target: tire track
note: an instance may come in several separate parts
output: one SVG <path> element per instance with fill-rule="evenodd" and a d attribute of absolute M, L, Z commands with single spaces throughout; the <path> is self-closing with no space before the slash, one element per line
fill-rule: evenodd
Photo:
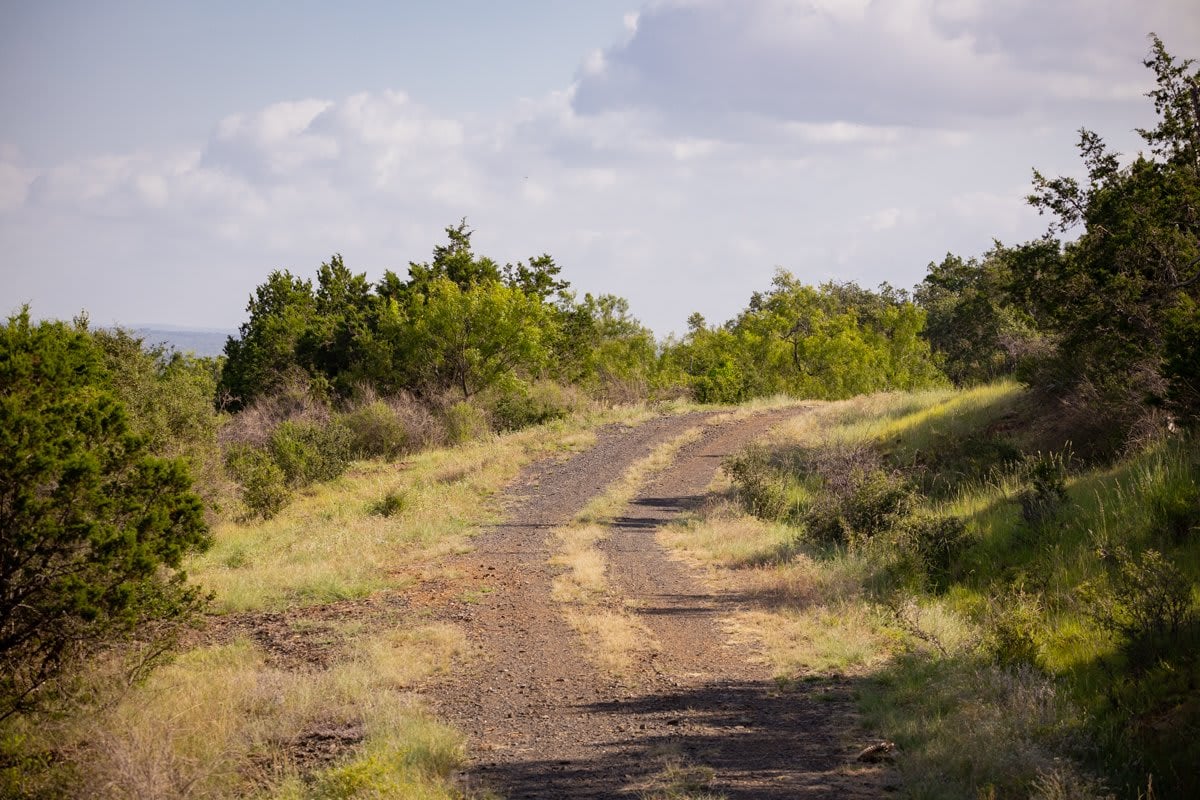
<path fill-rule="evenodd" d="M 615 521 L 602 548 L 609 560 L 609 580 L 627 600 L 630 612 L 653 631 L 662 648 L 639 658 L 634 681 L 625 683 L 596 673 L 550 592 L 558 568 L 549 565 L 553 529 L 565 524 L 636 461 L 659 445 L 715 415 L 692 414 L 656 419 L 637 427 L 602 429 L 595 447 L 564 462 L 534 465 L 518 486 L 506 521 L 476 539 L 477 549 L 453 564 L 477 588 L 478 603 L 456 603 L 451 618 L 464 627 L 481 655 L 427 692 L 434 712 L 469 735 L 472 759 L 461 779 L 464 790 L 492 789 L 510 798 L 648 797 L 666 768 L 712 770 L 711 790 L 729 798 L 878 797 L 878 783 L 844 768 L 853 745 L 846 739 L 850 699 L 818 703 L 800 693 L 780 697 L 764 670 L 724 636 L 721 620 L 735 598 L 711 595 L 681 562 L 671 559 L 655 540 L 655 530 L 699 502 L 724 457 L 801 409 L 790 408 L 709 424 L 700 440 L 682 448 L 673 466 L 658 475 Z"/>

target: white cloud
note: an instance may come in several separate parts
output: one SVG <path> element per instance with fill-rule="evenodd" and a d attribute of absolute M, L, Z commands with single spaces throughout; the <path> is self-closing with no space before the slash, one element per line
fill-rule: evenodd
<path fill-rule="evenodd" d="M 1200 14 L 1195 13 L 1193 0 L 1148 0 L 1134 4 L 1115 0 L 1016 0 L 986 3 L 960 0 L 849 0 L 691 0 L 657 3 L 645 9 L 631 38 L 606 50 L 604 71 L 582 73 L 575 103 L 583 114 L 630 108 L 668 109 L 671 115 L 688 119 L 750 113 L 791 121 L 899 126 L 944 126 L 978 118 L 1004 118 L 1015 114 L 1054 115 L 1069 107 L 1125 105 L 1136 100 L 1148 84 L 1138 62 L 1147 49 L 1144 37 L 1153 28 L 1188 48 L 1200 43 Z"/>

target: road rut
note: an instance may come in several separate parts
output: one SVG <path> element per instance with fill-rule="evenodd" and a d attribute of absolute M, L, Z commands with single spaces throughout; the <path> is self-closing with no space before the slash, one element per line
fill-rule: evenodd
<path fill-rule="evenodd" d="M 427 688 L 429 704 L 437 715 L 468 733 L 471 757 L 469 767 L 460 777 L 465 790 L 490 789 L 510 798 L 577 798 L 648 797 L 669 776 L 703 785 L 704 796 L 743 798 L 880 797 L 885 779 L 879 771 L 850 763 L 862 742 L 853 725 L 853 705 L 848 687 L 823 683 L 819 697 L 803 688 L 781 692 L 754 654 L 727 634 L 722 621 L 738 606 L 738 598 L 712 592 L 687 566 L 669 556 L 655 540 L 656 529 L 700 503 L 723 458 L 803 408 L 791 408 L 720 421 L 705 413 L 658 418 L 634 427 L 616 426 L 600 430 L 596 445 L 566 461 L 532 464 L 512 490 L 506 521 L 476 538 L 476 549 L 452 565 L 473 588 L 472 601 L 455 604 L 452 621 L 464 628 L 479 655 L 445 681 Z M 601 548 L 608 558 L 610 583 L 625 597 L 627 610 L 654 633 L 659 649 L 641 658 L 633 678 L 622 680 L 600 674 L 588 660 L 550 589 L 561 568 L 548 564 L 554 547 L 552 533 L 650 451 L 696 425 L 703 425 L 701 438 L 681 449 L 672 465 L 648 483 L 615 521 Z"/>

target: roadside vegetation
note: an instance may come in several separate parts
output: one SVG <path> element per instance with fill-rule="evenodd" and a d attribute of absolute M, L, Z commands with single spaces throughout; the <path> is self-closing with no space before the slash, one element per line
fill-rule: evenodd
<path fill-rule="evenodd" d="M 830 405 L 782 430 L 768 445 L 750 449 L 726 465 L 728 489 L 699 516 L 662 534 L 665 542 L 715 570 L 714 578 L 747 594 L 755 607 L 734 620 L 739 630 L 761 644 L 781 684 L 853 676 L 871 728 L 897 743 L 905 790 L 913 797 L 1106 797 L 1110 794 L 1181 796 L 1200 756 L 1195 749 L 1197 694 L 1197 576 L 1200 570 L 1200 449 L 1189 437 L 1164 437 L 1106 462 L 1083 463 L 1037 424 L 1040 409 L 1026 389 L 1005 382 L 967 390 L 873 396 Z"/>
<path fill-rule="evenodd" d="M 737 619 L 738 628 L 763 645 L 782 684 L 853 675 L 869 724 L 898 745 L 897 764 L 909 797 L 1187 797 L 1200 759 L 1195 733 L 1200 727 L 1200 449 L 1194 437 L 1200 348 L 1200 71 L 1171 57 L 1156 36 L 1145 64 L 1156 76 L 1157 127 L 1140 131 L 1148 151 L 1124 163 L 1094 132 L 1082 130 L 1079 144 L 1087 179 L 1035 175 L 1030 202 L 1053 219 L 1045 238 L 1012 248 L 999 244 L 979 260 L 949 256 L 931 269 L 913 296 L 928 315 L 924 334 L 943 370 L 961 389 L 882 394 L 828 405 L 759 447 L 727 462 L 728 495 L 688 525 L 665 533 L 665 540 L 756 599 L 755 609 Z M 1056 238 L 1077 229 L 1073 242 Z"/>

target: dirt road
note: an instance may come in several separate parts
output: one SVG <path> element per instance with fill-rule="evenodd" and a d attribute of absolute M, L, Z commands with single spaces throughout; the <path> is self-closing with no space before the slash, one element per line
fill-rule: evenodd
<path fill-rule="evenodd" d="M 826 682 L 817 689 L 779 689 L 745 643 L 732 642 L 722 621 L 740 599 L 715 593 L 656 543 L 655 530 L 700 501 L 723 458 L 785 418 L 805 411 L 793 408 L 715 424 L 698 414 L 658 418 L 635 427 L 602 429 L 594 447 L 564 462 L 543 462 L 530 468 L 512 491 L 507 521 L 477 538 L 477 549 L 453 565 L 474 588 L 470 600 L 451 604 L 452 619 L 465 630 L 480 655 L 454 676 L 425 690 L 432 710 L 469 734 L 472 760 L 461 780 L 467 789 L 492 789 L 508 798 L 591 798 L 656 796 L 750 798 L 881 797 L 886 777 L 878 770 L 854 764 L 852 758 L 865 742 L 855 729 L 848 686 Z M 625 599 L 625 608 L 657 639 L 657 649 L 639 656 L 633 675 L 618 680 L 595 669 L 550 591 L 561 567 L 550 566 L 554 531 L 653 448 L 702 423 L 701 437 L 681 450 L 670 467 L 656 476 L 615 520 L 600 547 L 607 557 L 609 580 Z"/>

